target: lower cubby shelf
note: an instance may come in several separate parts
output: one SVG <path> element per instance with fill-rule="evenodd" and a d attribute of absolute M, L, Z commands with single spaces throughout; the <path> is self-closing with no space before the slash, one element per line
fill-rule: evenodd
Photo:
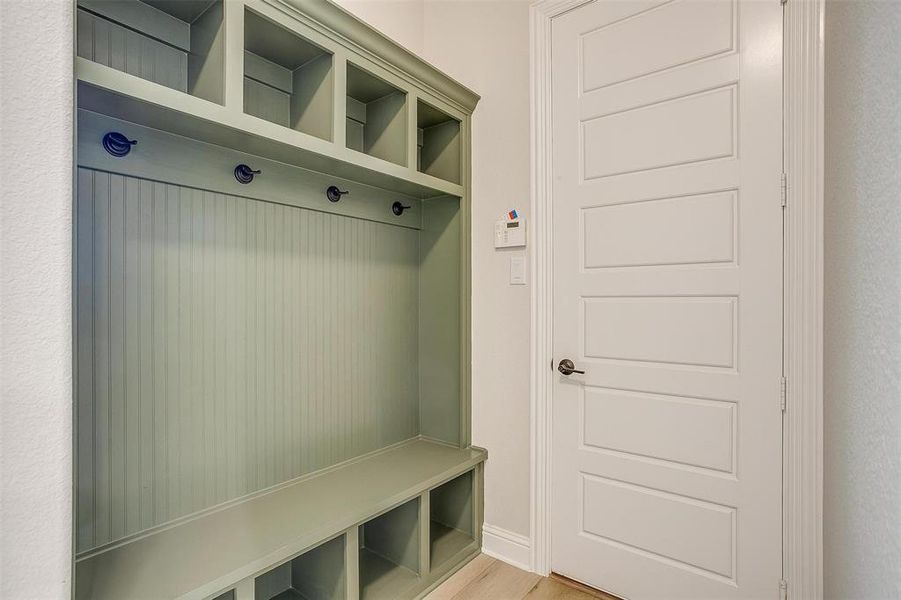
<path fill-rule="evenodd" d="M 406 597 L 420 583 L 420 530 L 419 499 L 415 498 L 361 525 L 359 529 L 359 564 L 360 596 L 361 600 L 389 600 Z"/>
<path fill-rule="evenodd" d="M 472 535 L 433 520 L 430 524 L 430 549 L 431 563 L 434 569 L 442 566 L 466 548 L 476 543 Z"/>
<path fill-rule="evenodd" d="M 389 600 L 405 597 L 420 581 L 419 575 L 408 568 L 397 564 L 386 558 L 366 548 L 360 550 L 360 598 L 370 600 L 384 599 Z"/>
<path fill-rule="evenodd" d="M 473 500 L 475 496 L 473 471 L 469 471 L 430 491 L 430 529 L 429 533 L 430 545 L 430 564 L 432 569 L 438 568 L 456 556 L 467 547 L 475 544 L 475 528 L 473 508 Z"/>
<path fill-rule="evenodd" d="M 255 578 L 254 587 L 254 600 L 340 600 L 345 598 L 345 536 L 342 535 L 300 555 L 289 562 L 284 563 Z"/>

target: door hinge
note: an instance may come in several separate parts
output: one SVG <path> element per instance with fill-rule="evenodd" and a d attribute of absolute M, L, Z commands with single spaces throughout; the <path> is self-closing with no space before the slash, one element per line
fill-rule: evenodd
<path fill-rule="evenodd" d="M 779 581 L 780 596 L 780 600 L 787 600 L 788 596 L 787 589 L 787 583 L 784 579 Z"/>
<path fill-rule="evenodd" d="M 783 376 L 780 381 L 780 406 L 783 413 L 786 411 L 787 399 L 787 379 Z"/>
<path fill-rule="evenodd" d="M 786 173 L 783 172 L 781 176 L 781 204 L 782 208 L 785 208 L 787 204 L 787 178 Z"/>
<path fill-rule="evenodd" d="M 550 367 L 553 372 L 554 369 L 554 361 L 553 356 L 550 361 Z"/>

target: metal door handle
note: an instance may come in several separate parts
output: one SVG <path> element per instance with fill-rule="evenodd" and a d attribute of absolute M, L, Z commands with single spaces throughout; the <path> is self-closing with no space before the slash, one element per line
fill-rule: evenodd
<path fill-rule="evenodd" d="M 572 360 L 568 359 L 562 359 L 558 365 L 558 371 L 564 375 L 568 376 L 574 373 L 583 374 L 586 372 L 583 370 L 577 370 Z"/>

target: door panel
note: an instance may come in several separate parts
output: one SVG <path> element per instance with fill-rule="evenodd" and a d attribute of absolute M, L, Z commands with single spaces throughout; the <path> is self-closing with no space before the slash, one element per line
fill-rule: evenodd
<path fill-rule="evenodd" d="M 718 89 L 664 101 L 652 105 L 595 117 L 581 122 L 583 176 L 586 180 L 735 156 L 736 105 L 734 85 Z"/>
<path fill-rule="evenodd" d="M 627 267 L 651 267 L 704 264 L 709 263 L 734 263 L 737 257 L 737 194 L 735 189 L 707 194 L 658 199 L 617 205 L 599 206 L 583 209 L 581 234 L 584 239 L 584 269 Z"/>
<path fill-rule="evenodd" d="M 660 461 L 734 474 L 736 412 L 734 403 L 662 394 L 652 394 L 594 387 L 585 387 L 582 420 L 583 444 L 586 450 L 597 449 Z"/>
<path fill-rule="evenodd" d="M 781 99 L 782 10 L 778 3 L 722 0 L 623 1 L 597 0 L 556 18 L 553 25 L 554 357 L 572 359 L 586 374 L 557 375 L 554 392 L 552 569 L 564 575 L 628 598 L 777 598 L 781 564 L 781 320 L 782 316 Z"/>
<path fill-rule="evenodd" d="M 708 3 L 694 2 L 666 2 L 656 10 L 647 10 L 648 3 L 622 3 L 624 7 L 633 6 L 637 12 L 631 16 L 610 22 L 611 16 L 601 17 L 593 30 L 581 35 L 581 53 L 592 58 L 582 61 L 582 92 L 592 91 L 611 85 L 625 82 L 734 50 L 734 23 L 732 15 L 733 6 L 731 2 Z M 658 40 L 653 45 L 645 42 L 651 36 Z"/>

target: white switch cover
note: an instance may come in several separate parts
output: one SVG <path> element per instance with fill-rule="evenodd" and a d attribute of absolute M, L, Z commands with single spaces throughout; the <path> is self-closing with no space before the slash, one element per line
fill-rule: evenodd
<path fill-rule="evenodd" d="M 510 255 L 510 285 L 526 285 L 526 259 L 524 254 Z"/>

